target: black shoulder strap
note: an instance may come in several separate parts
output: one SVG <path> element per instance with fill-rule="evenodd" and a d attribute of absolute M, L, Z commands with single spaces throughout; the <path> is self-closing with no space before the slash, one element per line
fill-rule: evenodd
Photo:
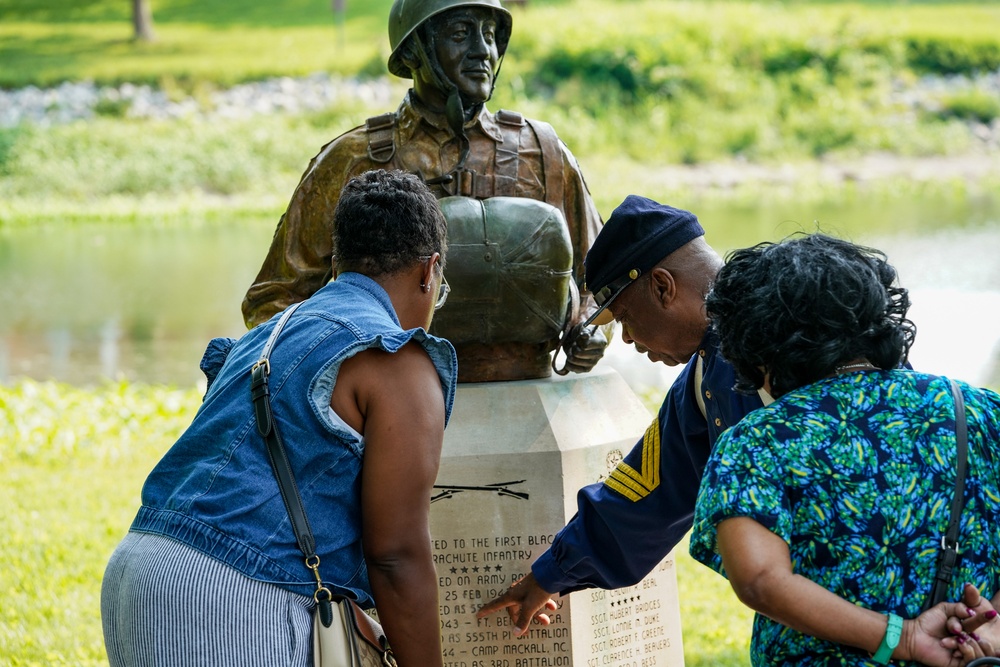
<path fill-rule="evenodd" d="M 270 369 L 269 357 L 278 336 L 291 316 L 302 302 L 298 302 L 287 308 L 279 319 L 265 344 L 260 357 L 251 370 L 251 394 L 258 431 L 265 440 L 269 461 L 274 474 L 299 547 L 305 557 L 306 566 L 312 571 L 316 579 L 317 587 L 314 597 L 317 603 L 321 621 L 328 628 L 333 621 L 332 594 L 323 584 L 318 570 L 319 559 L 315 552 L 316 544 L 300 495 L 285 448 L 276 427 L 271 408 L 268 385 Z"/>
<path fill-rule="evenodd" d="M 957 457 L 955 490 L 951 505 L 950 520 L 946 534 L 941 541 L 941 550 L 938 558 L 937 569 L 930 594 L 925 604 L 925 610 L 943 601 L 946 596 L 960 552 L 958 541 L 958 534 L 961 514 L 964 503 L 964 488 L 967 469 L 967 426 L 964 402 L 961 390 L 957 383 L 951 380 L 951 389 L 955 405 L 956 421 L 955 431 L 957 447 Z"/>

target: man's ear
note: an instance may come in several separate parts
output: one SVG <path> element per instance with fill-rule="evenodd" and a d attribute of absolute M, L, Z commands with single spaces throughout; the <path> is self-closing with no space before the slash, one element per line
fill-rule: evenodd
<path fill-rule="evenodd" d="M 669 307 L 677 297 L 677 283 L 672 273 L 667 269 L 660 267 L 654 267 L 650 274 L 649 288 L 655 301 L 665 308 Z"/>

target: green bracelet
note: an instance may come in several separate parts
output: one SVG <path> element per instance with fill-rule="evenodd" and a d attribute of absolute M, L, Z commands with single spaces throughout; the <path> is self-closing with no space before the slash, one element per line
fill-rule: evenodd
<path fill-rule="evenodd" d="M 889 612 L 886 633 L 878 649 L 873 656 L 873 660 L 877 663 L 883 665 L 888 664 L 894 650 L 898 645 L 900 640 L 903 622 L 900 616 Z"/>

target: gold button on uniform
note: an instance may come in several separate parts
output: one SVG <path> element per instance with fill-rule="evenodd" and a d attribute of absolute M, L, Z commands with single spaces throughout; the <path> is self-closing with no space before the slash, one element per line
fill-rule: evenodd
<path fill-rule="evenodd" d="M 711 392 L 710 390 L 706 390 L 705 393 L 706 398 L 710 400 L 711 400 L 712 396 Z"/>
<path fill-rule="evenodd" d="M 715 425 L 718 427 L 721 427 L 722 423 L 720 418 L 717 418 L 713 421 L 715 421 Z"/>
<path fill-rule="evenodd" d="M 700 349 L 698 352 L 699 356 L 703 358 L 706 356 L 706 352 L 704 349 Z"/>

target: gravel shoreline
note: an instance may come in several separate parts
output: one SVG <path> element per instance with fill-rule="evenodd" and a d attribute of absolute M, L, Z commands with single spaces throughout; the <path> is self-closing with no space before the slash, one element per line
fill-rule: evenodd
<path fill-rule="evenodd" d="M 42 127 L 90 119 L 100 115 L 165 120 L 198 117 L 213 119 L 244 118 L 269 114 L 294 114 L 323 110 L 340 101 L 355 101 L 381 108 L 393 108 L 398 104 L 400 87 L 387 78 L 373 79 L 346 78 L 318 72 L 305 78 L 279 77 L 212 91 L 200 97 L 171 95 L 145 84 L 139 85 L 127 83 L 116 86 L 98 86 L 89 81 L 64 83 L 52 88 L 27 87 L 8 91 L 0 90 L 0 127 L 14 127 L 29 122 Z"/>
<path fill-rule="evenodd" d="M 319 73 L 299 78 L 281 77 L 213 91 L 199 96 L 173 96 L 147 85 L 96 86 L 93 82 L 73 82 L 46 89 L 31 86 L 16 90 L 0 90 L 0 129 L 29 124 L 44 127 L 87 120 L 102 116 L 164 120 L 188 118 L 231 119 L 270 114 L 296 114 L 319 111 L 339 102 L 354 101 L 379 109 L 394 109 L 406 84 L 391 78 L 361 79 Z M 919 181 L 959 179 L 972 180 L 1000 174 L 1000 117 L 986 123 L 969 120 L 966 124 L 973 139 L 973 151 L 960 156 L 904 157 L 878 153 L 847 162 L 820 159 L 804 175 L 801 165 L 759 165 L 737 161 L 689 166 L 669 165 L 655 172 L 669 181 L 698 189 L 731 189 L 750 183 L 779 185 L 792 183 L 806 176 L 820 182 L 870 181 L 899 175 Z M 939 111 L 943 97 L 975 90 L 1000 99 L 1000 70 L 977 76 L 926 76 L 909 83 L 898 82 L 892 96 L 903 114 Z"/>
<path fill-rule="evenodd" d="M 98 86 L 89 81 L 69 82 L 50 88 L 27 87 L 15 90 L 0 90 L 0 127 L 13 127 L 25 122 L 45 126 L 88 119 L 100 114 L 117 115 L 128 118 L 170 119 L 197 116 L 212 118 L 247 118 L 258 114 L 295 113 L 322 110 L 339 101 L 353 100 L 379 107 L 393 107 L 398 101 L 398 92 L 404 84 L 388 77 L 365 79 L 317 73 L 306 77 L 279 77 L 212 91 L 197 98 L 190 96 L 174 96 L 150 86 L 126 83 L 119 86 Z M 947 96 L 976 90 L 1000 99 L 1000 71 L 974 76 L 924 76 L 909 84 L 897 80 L 891 100 L 907 111 L 940 111 L 940 99 Z M 975 129 L 981 139 L 988 140 L 987 134 L 1000 134 L 1000 118 Z"/>

